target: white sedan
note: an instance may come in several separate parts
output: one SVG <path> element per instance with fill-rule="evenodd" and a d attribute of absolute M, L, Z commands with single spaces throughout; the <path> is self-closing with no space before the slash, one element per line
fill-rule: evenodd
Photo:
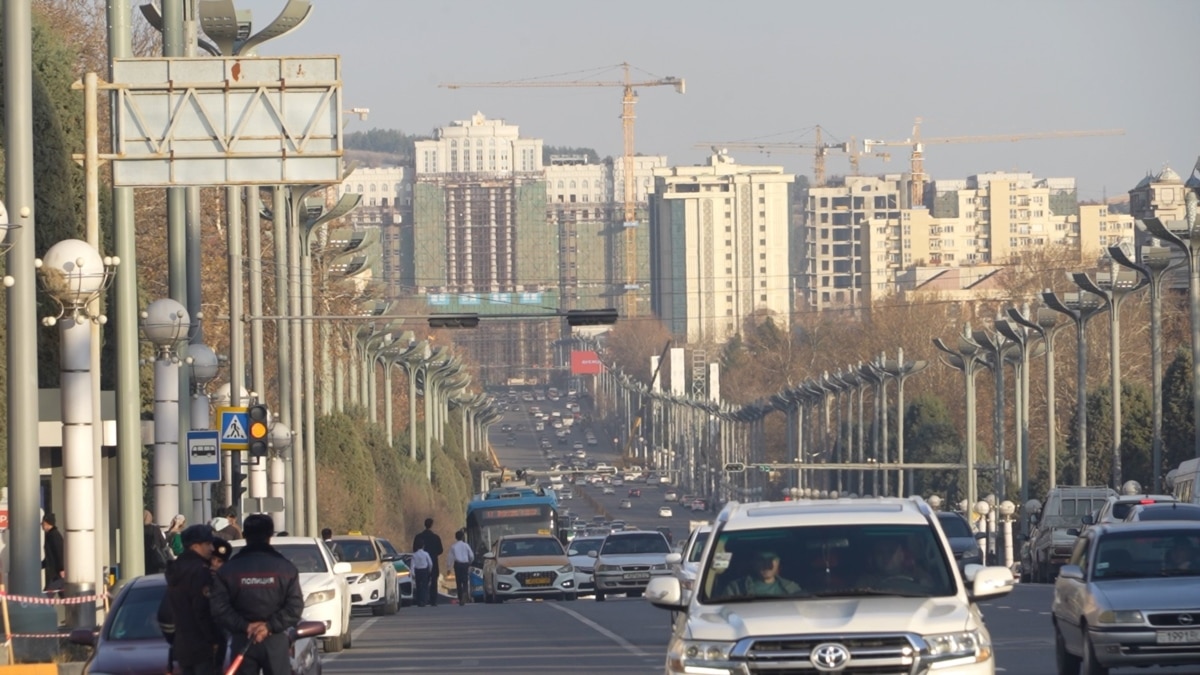
<path fill-rule="evenodd" d="M 663 506 L 659 508 L 658 513 L 659 517 L 665 518 L 669 518 L 673 517 L 673 512 L 670 506 Z"/>
<path fill-rule="evenodd" d="M 602 494 L 607 495 L 614 495 L 615 491 L 614 487 L 610 485 L 607 485 L 602 488 Z"/>

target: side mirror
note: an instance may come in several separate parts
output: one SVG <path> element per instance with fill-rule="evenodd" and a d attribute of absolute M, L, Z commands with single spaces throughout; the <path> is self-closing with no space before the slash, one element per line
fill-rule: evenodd
<path fill-rule="evenodd" d="M 981 566 L 976 570 L 969 570 L 972 566 L 968 566 L 968 575 L 972 577 L 971 586 L 969 597 L 973 602 L 981 600 L 1003 596 L 1011 592 L 1014 584 L 1014 579 L 1011 571 L 1005 567 L 993 566 L 985 567 Z"/>
<path fill-rule="evenodd" d="M 1059 572 L 1059 577 L 1065 579 L 1072 579 L 1082 581 L 1084 578 L 1084 574 L 1082 568 L 1077 565 L 1071 565 L 1069 564 L 1062 567 Z"/>
<path fill-rule="evenodd" d="M 1067 534 L 1071 536 L 1079 536 L 1080 532 L 1080 528 L 1070 528 L 1067 530 Z"/>
<path fill-rule="evenodd" d="M 83 628 L 72 630 L 67 638 L 72 644 L 91 647 L 95 645 L 99 630 L 98 628 Z"/>
<path fill-rule="evenodd" d="M 644 593 L 645 597 L 656 607 L 663 609 L 677 610 L 685 606 L 682 597 L 682 588 L 678 579 L 673 576 L 659 576 L 651 579 Z"/>
<path fill-rule="evenodd" d="M 667 555 L 665 562 L 669 565 L 679 565 L 682 561 L 682 557 L 681 553 L 677 552 L 672 552 Z"/>
<path fill-rule="evenodd" d="M 1095 523 L 1095 517 L 1091 514 L 1084 514 L 1081 519 L 1082 524 L 1087 525 L 1091 525 Z"/>
<path fill-rule="evenodd" d="M 333 567 L 333 573 L 337 575 L 344 575 L 348 574 L 352 571 L 352 567 L 350 563 L 346 562 L 336 562 Z"/>
<path fill-rule="evenodd" d="M 592 558 L 598 558 L 599 554 L 600 553 L 596 550 L 592 550 L 588 552 L 588 556 Z"/>
<path fill-rule="evenodd" d="M 493 552 L 489 551 L 489 552 L 484 553 L 483 558 L 486 560 L 493 560 L 496 558 L 496 554 Z"/>
<path fill-rule="evenodd" d="M 396 557 L 391 555 L 386 555 L 381 558 L 382 562 L 394 562 L 396 559 Z"/>
<path fill-rule="evenodd" d="M 323 621 L 301 621 L 295 629 L 296 638 L 307 638 L 320 636 L 325 633 L 325 625 Z"/>
<path fill-rule="evenodd" d="M 982 540 L 987 539 L 988 535 L 986 532 L 978 532 L 973 535 L 975 540 Z"/>

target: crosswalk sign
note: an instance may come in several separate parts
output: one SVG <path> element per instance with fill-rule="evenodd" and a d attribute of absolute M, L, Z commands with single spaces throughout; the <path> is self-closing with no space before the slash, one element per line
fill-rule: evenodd
<path fill-rule="evenodd" d="M 219 414 L 220 447 L 222 451 L 244 451 L 248 449 L 248 434 L 247 430 L 249 425 L 246 407 L 220 407 Z"/>

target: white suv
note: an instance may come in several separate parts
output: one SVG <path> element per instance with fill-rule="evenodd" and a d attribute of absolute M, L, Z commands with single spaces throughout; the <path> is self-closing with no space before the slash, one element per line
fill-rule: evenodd
<path fill-rule="evenodd" d="M 687 613 L 674 627 L 667 654 L 666 673 L 834 672 L 839 673 L 950 673 L 968 675 L 995 673 L 992 642 L 975 601 L 1009 593 L 1014 581 L 1008 568 L 968 565 L 964 583 L 934 512 L 920 499 L 884 499 L 876 498 L 741 504 L 729 503 L 717 518 L 704 550 L 693 592 L 686 598 L 677 576 L 652 578 L 645 595 L 655 606 Z"/>

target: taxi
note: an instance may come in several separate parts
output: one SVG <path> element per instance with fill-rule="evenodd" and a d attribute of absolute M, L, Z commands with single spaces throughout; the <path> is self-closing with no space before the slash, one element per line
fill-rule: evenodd
<path fill-rule="evenodd" d="M 495 603 L 514 598 L 552 598 L 562 600 L 575 600 L 577 596 L 574 568 L 567 553 L 557 539 L 548 535 L 510 535 L 499 538 L 488 552 L 484 554 L 483 576 L 484 598 L 486 603 Z"/>
<path fill-rule="evenodd" d="M 351 534 L 334 536 L 332 540 L 339 550 L 341 561 L 349 563 L 352 569 L 345 577 L 351 593 L 351 602 L 354 607 L 369 607 L 376 616 L 395 614 L 399 609 L 401 601 L 398 579 L 393 563 L 394 556 L 388 554 L 378 538 L 356 532 Z"/>

